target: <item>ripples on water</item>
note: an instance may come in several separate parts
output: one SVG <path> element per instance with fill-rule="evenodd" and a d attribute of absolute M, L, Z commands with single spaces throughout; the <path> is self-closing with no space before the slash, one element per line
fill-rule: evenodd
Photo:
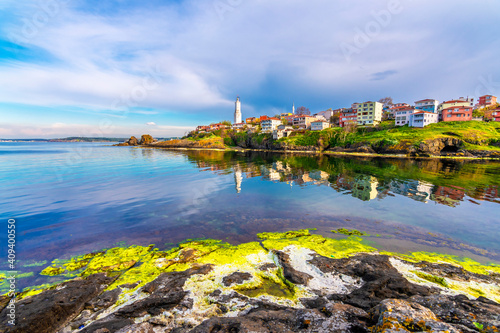
<path fill-rule="evenodd" d="M 484 256 L 498 260 L 500 227 L 499 209 L 500 163 L 479 161 L 335 158 L 330 156 L 303 156 L 260 153 L 236 153 L 212 151 L 172 151 L 109 146 L 102 144 L 56 143 L 0 143 L 0 174 L 2 185 L 0 208 L 5 227 L 7 218 L 16 218 L 18 231 L 17 242 L 18 259 L 26 262 L 47 260 L 94 251 L 121 243 L 146 245 L 153 243 L 160 247 L 168 247 L 187 238 L 207 237 L 228 240 L 235 243 L 255 240 L 255 234 L 264 231 L 277 231 L 316 226 L 319 233 L 331 236 L 330 230 L 342 227 L 359 229 L 381 237 L 370 237 L 379 247 L 402 252 L 410 250 L 438 250 Z M 1 242 L 6 243 L 5 232 Z"/>

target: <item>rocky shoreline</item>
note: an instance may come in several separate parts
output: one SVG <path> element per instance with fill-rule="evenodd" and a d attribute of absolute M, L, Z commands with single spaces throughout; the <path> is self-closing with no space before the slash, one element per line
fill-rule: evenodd
<path fill-rule="evenodd" d="M 115 146 L 135 146 L 151 148 L 159 148 L 176 150 L 195 149 L 205 149 L 236 151 L 259 151 L 283 153 L 332 154 L 330 155 L 376 156 L 398 158 L 451 158 L 474 159 L 500 159 L 500 151 L 492 150 L 468 150 L 463 148 L 464 141 L 456 138 L 441 138 L 425 141 L 416 146 L 409 142 L 401 142 L 396 145 L 385 145 L 365 143 L 350 144 L 343 146 L 332 147 L 314 146 L 291 146 L 285 143 L 278 142 L 271 140 L 265 140 L 261 143 L 250 141 L 234 147 L 228 147 L 219 142 L 202 143 L 185 139 L 160 142 L 153 142 L 152 137 L 143 135 L 140 140 L 132 136 L 128 141 Z"/>
<path fill-rule="evenodd" d="M 380 252 L 368 245 L 356 234 L 335 239 L 313 234 L 307 229 L 282 233 L 263 233 L 258 235 L 260 241 L 234 245 L 214 240 L 187 241 L 168 251 L 160 251 L 153 246 L 143 247 L 114 248 L 65 260 L 56 260 L 42 271 L 43 275 L 65 277 L 68 281 L 51 286 L 34 287 L 16 296 L 16 326 L 9 326 L 9 297 L 1 297 L 0 332 L 97 332 L 176 332 L 424 332 L 499 332 L 500 321 L 500 264 L 482 265 L 470 259 L 424 252 L 404 254 Z"/>

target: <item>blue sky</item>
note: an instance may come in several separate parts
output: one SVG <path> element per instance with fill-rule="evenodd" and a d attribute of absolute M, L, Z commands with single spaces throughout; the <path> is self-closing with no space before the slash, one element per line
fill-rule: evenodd
<path fill-rule="evenodd" d="M 291 109 L 292 104 L 309 107 L 312 112 L 348 106 L 352 103 L 392 96 L 395 102 L 409 102 L 426 98 L 445 100 L 466 96 L 477 97 L 484 94 L 500 95 L 500 2 L 496 0 L 471 1 L 467 0 L 418 1 L 406 0 L 310 0 L 211 0 L 205 1 L 73 0 L 1 0 L 0 5 L 0 138 L 48 138 L 70 136 L 126 136 L 148 133 L 160 137 L 181 135 L 198 125 L 232 118 L 236 95 L 241 97 L 243 116 L 271 115 Z"/>

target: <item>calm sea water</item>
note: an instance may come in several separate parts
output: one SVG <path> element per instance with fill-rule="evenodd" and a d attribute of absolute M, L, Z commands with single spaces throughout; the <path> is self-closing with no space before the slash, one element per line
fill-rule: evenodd
<path fill-rule="evenodd" d="M 0 176 L 2 187 L 0 198 L 0 237 L 2 258 L 6 258 L 7 220 L 14 217 L 17 227 L 16 250 L 20 270 L 33 271 L 33 267 L 22 268 L 23 264 L 86 253 L 120 244 L 156 245 L 163 249 L 188 238 L 215 238 L 237 243 L 256 240 L 255 233 L 315 227 L 320 234 L 336 237 L 330 230 L 343 227 L 365 231 L 373 235 L 367 239 L 379 248 L 401 252 L 418 250 L 437 251 L 469 256 L 480 260 L 500 262 L 500 162 L 370 159 L 304 156 L 258 153 L 236 153 L 209 151 L 182 152 L 124 147 L 112 147 L 107 144 L 85 143 L 0 143 Z"/>

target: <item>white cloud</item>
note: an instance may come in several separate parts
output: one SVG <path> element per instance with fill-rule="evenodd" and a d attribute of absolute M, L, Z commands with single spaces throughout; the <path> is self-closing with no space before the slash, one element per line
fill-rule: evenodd
<path fill-rule="evenodd" d="M 303 104 L 330 107 L 348 106 L 351 102 L 391 95 L 396 99 L 451 98 L 474 93 L 480 75 L 500 76 L 498 53 L 500 43 L 495 34 L 500 28 L 495 16 L 500 6 L 499 1 L 488 1 L 480 5 L 464 0 L 439 2 L 424 0 L 414 3 L 408 0 L 401 0 L 402 12 L 390 16 L 389 24 L 380 24 L 380 30 L 347 62 L 340 48 L 341 43 L 353 43 L 359 30 L 365 31 L 370 22 L 378 22 L 373 13 L 388 10 L 388 1 L 362 1 L 356 2 L 321 0 L 310 2 L 292 0 L 227 2 L 233 8 L 222 13 L 216 11 L 213 1 L 203 2 L 187 1 L 180 5 L 147 7 L 101 16 L 92 11 L 82 12 L 70 7 L 64 9 L 38 30 L 36 37 L 25 41 L 25 46 L 47 53 L 56 60 L 37 62 L 21 60 L 0 63 L 0 101 L 48 106 L 73 105 L 97 111 L 106 110 L 110 111 L 133 107 L 131 113 L 146 115 L 173 110 L 192 113 L 212 112 L 225 119 L 232 108 L 235 95 L 240 94 L 248 112 L 261 112 L 302 98 Z M 381 80 L 371 81 L 373 73 L 398 72 Z M 27 18 L 33 17 L 33 6 L 20 12 Z M 6 34 L 22 31 L 11 26 Z M 475 30 L 470 29 L 471 18 L 480 18 L 474 21 Z M 155 111 L 137 111 L 133 108 L 142 108 Z"/>
<path fill-rule="evenodd" d="M 147 122 L 146 125 L 151 126 L 156 126 L 156 123 L 154 122 Z"/>

